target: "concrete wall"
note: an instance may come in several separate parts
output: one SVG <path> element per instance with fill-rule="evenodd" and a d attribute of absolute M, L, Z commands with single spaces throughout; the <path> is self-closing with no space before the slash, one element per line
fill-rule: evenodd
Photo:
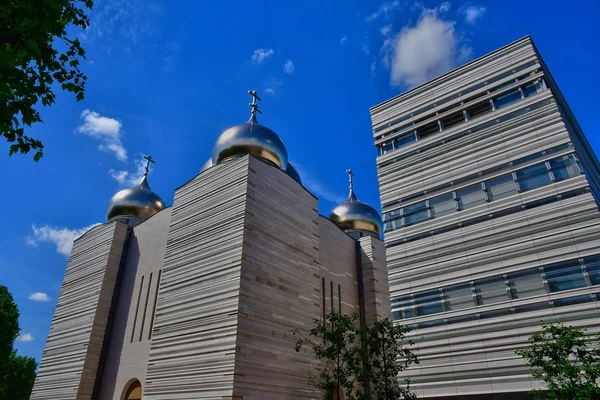
<path fill-rule="evenodd" d="M 128 242 L 115 314 L 98 399 L 103 400 L 119 400 L 130 382 L 136 378 L 145 389 L 145 378 L 150 348 L 153 319 L 165 253 L 167 234 L 172 210 L 168 207 L 134 228 Z"/>

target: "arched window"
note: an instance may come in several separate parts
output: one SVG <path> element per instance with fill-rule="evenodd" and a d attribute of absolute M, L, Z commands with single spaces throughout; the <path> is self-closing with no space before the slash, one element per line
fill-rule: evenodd
<path fill-rule="evenodd" d="M 124 400 L 141 400 L 142 398 L 142 387 L 140 382 L 136 379 L 135 379 L 131 381 L 126 386 L 124 390 L 124 396 L 121 398 Z"/>

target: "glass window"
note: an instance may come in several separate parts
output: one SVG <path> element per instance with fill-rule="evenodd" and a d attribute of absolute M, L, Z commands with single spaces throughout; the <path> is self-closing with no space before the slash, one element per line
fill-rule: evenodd
<path fill-rule="evenodd" d="M 419 139 L 423 138 L 429 135 L 440 131 L 439 126 L 437 121 L 434 121 L 417 129 L 416 131 Z"/>
<path fill-rule="evenodd" d="M 596 285 L 600 284 L 600 256 L 592 256 L 594 257 L 589 257 L 584 260 L 585 265 L 590 281 L 592 285 Z"/>
<path fill-rule="evenodd" d="M 381 154 L 386 154 L 392 151 L 393 149 L 393 144 L 390 140 L 389 142 L 386 142 L 381 145 Z"/>
<path fill-rule="evenodd" d="M 483 279 L 474 282 L 475 291 L 478 305 L 482 305 L 491 304 L 503 301 L 509 300 L 509 297 L 504 278 L 503 276 L 497 276 Z"/>
<path fill-rule="evenodd" d="M 551 182 L 545 163 L 541 163 L 528 167 L 516 172 L 517 178 L 521 191 L 526 191 L 541 187 L 550 184 Z"/>
<path fill-rule="evenodd" d="M 422 201 L 403 208 L 403 221 L 405 226 L 406 226 L 421 222 L 428 219 L 428 212 L 427 205 L 426 201 Z"/>
<path fill-rule="evenodd" d="M 485 203 L 486 200 L 484 190 L 483 192 L 481 184 L 477 184 L 461 189 L 456 192 L 459 203 L 461 209 L 465 209 L 469 208 Z"/>
<path fill-rule="evenodd" d="M 546 301 L 542 302 L 540 302 L 529 304 L 522 305 L 514 307 L 514 310 L 515 314 L 527 312 L 537 311 L 551 308 L 550 302 Z"/>
<path fill-rule="evenodd" d="M 586 286 L 586 284 L 581 265 L 579 263 L 577 259 L 568 261 L 543 267 L 546 279 L 550 292 L 554 292 L 567 290 Z"/>
<path fill-rule="evenodd" d="M 582 296 L 577 296 L 571 297 L 555 300 L 553 302 L 554 307 L 558 307 L 567 306 L 584 303 L 593 301 L 593 299 L 594 299 L 592 295 L 580 295 Z"/>
<path fill-rule="evenodd" d="M 531 82 L 522 87 L 523 95 L 526 97 L 528 97 L 538 92 L 537 87 L 539 85 L 535 84 L 537 83 Z"/>
<path fill-rule="evenodd" d="M 436 197 L 430 200 L 430 207 L 433 217 L 440 217 L 456 211 L 456 202 L 454 201 L 452 192 L 444 195 Z"/>
<path fill-rule="evenodd" d="M 405 135 L 403 135 L 395 139 L 395 149 L 398 149 L 406 145 L 416 142 L 416 136 L 414 132 Z"/>
<path fill-rule="evenodd" d="M 443 288 L 443 296 L 445 301 L 445 305 L 446 311 L 453 311 L 475 306 L 474 302 L 471 287 L 469 283 L 465 283 L 461 284 L 453 285 Z"/>
<path fill-rule="evenodd" d="M 492 111 L 491 105 L 489 101 L 488 102 L 487 100 L 483 102 L 472 106 L 467 108 L 466 110 L 470 119 L 471 119 L 484 114 Z"/>
<path fill-rule="evenodd" d="M 445 320 L 443 319 L 438 319 L 436 320 L 428 321 L 424 322 L 420 322 L 418 325 L 418 329 L 423 329 L 441 326 L 445 325 Z"/>
<path fill-rule="evenodd" d="M 517 193 L 517 187 L 513 179 L 512 174 L 507 174 L 492 179 L 485 182 L 486 189 L 487 189 L 490 200 L 496 200 L 510 196 Z"/>
<path fill-rule="evenodd" d="M 494 105 L 495 103 L 496 108 L 501 108 L 513 103 L 519 100 L 521 100 L 521 94 L 519 90 L 515 89 L 513 90 L 496 97 L 494 100 Z"/>
<path fill-rule="evenodd" d="M 455 113 L 447 116 L 441 120 L 443 128 L 447 129 L 458 124 L 465 122 L 464 115 L 462 111 Z"/>
<path fill-rule="evenodd" d="M 559 182 L 575 176 L 579 175 L 581 172 L 578 165 L 576 160 L 573 155 L 569 155 L 561 157 L 549 161 L 555 180 L 555 181 Z"/>
<path fill-rule="evenodd" d="M 507 279 L 509 283 L 510 292 L 513 299 L 520 299 L 545 294 L 547 293 L 540 269 L 536 267 L 514 272 L 507 274 Z"/>
<path fill-rule="evenodd" d="M 422 316 L 437 313 L 443 312 L 442 299 L 440 290 L 436 288 L 436 289 L 426 291 L 421 293 L 413 294 L 413 298 L 415 306 L 417 316 Z"/>
<path fill-rule="evenodd" d="M 473 321 L 478 319 L 477 314 L 471 314 L 467 315 L 449 318 L 446 320 L 446 324 L 451 325 L 449 324 L 454 324 L 458 323 L 467 322 Z"/>
<path fill-rule="evenodd" d="M 482 319 L 494 318 L 513 314 L 513 312 L 511 308 L 503 308 L 503 309 L 488 311 L 483 312 L 479 313 L 479 318 Z"/>
<path fill-rule="evenodd" d="M 392 298 L 391 305 L 394 312 L 394 319 L 397 320 L 407 318 L 415 317 L 412 300 L 412 296 L 408 295 L 404 296 Z"/>

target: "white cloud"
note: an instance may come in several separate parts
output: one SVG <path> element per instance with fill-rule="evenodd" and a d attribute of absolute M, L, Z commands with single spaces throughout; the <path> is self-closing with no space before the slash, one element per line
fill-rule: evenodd
<path fill-rule="evenodd" d="M 26 243 L 30 245 L 36 245 L 39 243 L 50 243 L 54 245 L 58 253 L 69 257 L 73 245 L 73 241 L 95 226 L 100 225 L 100 223 L 96 223 L 80 229 L 71 229 L 64 227 L 55 227 L 47 225 L 39 227 L 32 225 L 33 236 L 26 237 Z"/>
<path fill-rule="evenodd" d="M 122 143 L 122 123 L 115 119 L 99 115 L 99 113 L 86 109 L 81 114 L 83 122 L 77 129 L 77 131 L 86 135 L 99 142 L 99 150 L 112 152 L 118 160 L 127 161 L 127 152 Z"/>
<path fill-rule="evenodd" d="M 446 1 L 442 3 L 438 6 L 437 10 L 438 9 L 440 13 L 446 13 L 450 10 L 451 6 L 451 3 L 447 1 Z"/>
<path fill-rule="evenodd" d="M 45 293 L 41 292 L 35 292 L 30 295 L 29 298 L 31 300 L 39 302 L 48 302 L 51 300 L 49 296 Z"/>
<path fill-rule="evenodd" d="M 295 68 L 295 66 L 292 60 L 288 59 L 284 64 L 284 65 L 283 69 L 285 73 L 290 74 L 291 74 L 294 72 Z"/>
<path fill-rule="evenodd" d="M 375 12 L 370 15 L 366 17 L 366 22 L 370 22 L 375 20 L 382 16 L 389 18 L 392 12 L 400 7 L 400 4 L 398 0 L 386 2 L 381 5 Z"/>
<path fill-rule="evenodd" d="M 465 19 L 467 23 L 473 24 L 485 13 L 486 9 L 484 6 L 470 6 L 465 9 Z"/>
<path fill-rule="evenodd" d="M 444 20 L 439 17 L 439 8 L 434 9 L 424 9 L 418 21 L 416 26 L 406 26 L 395 36 L 385 41 L 382 49 L 384 64 L 390 68 L 390 81 L 392 86 L 415 86 L 438 76 L 450 70 L 460 63 L 465 62 L 472 56 L 472 50 L 457 34 L 455 28 L 455 22 Z"/>
<path fill-rule="evenodd" d="M 265 91 L 266 93 L 274 96 L 280 93 L 281 89 L 283 85 L 283 81 L 280 80 L 275 78 L 271 78 L 266 82 L 265 87 Z"/>
<path fill-rule="evenodd" d="M 340 39 L 340 43 L 343 47 L 347 41 L 347 36 L 345 35 Z"/>
<path fill-rule="evenodd" d="M 134 162 L 135 166 L 135 171 L 109 169 L 109 176 L 115 180 L 120 184 L 124 186 L 129 187 L 136 185 L 140 182 L 145 172 L 146 161 L 141 157 Z M 150 171 L 152 171 L 152 167 L 150 167 Z"/>
<path fill-rule="evenodd" d="M 380 31 L 382 35 L 388 37 L 392 30 L 392 26 L 391 23 L 380 28 Z"/>
<path fill-rule="evenodd" d="M 274 50 L 271 48 L 261 48 L 254 50 L 252 57 L 252 61 L 253 61 L 257 63 L 261 63 L 265 60 L 272 56 L 274 54 Z"/>
<path fill-rule="evenodd" d="M 294 163 L 295 167 L 302 178 L 303 187 L 304 186 L 311 192 L 319 198 L 322 198 L 331 202 L 337 205 L 345 201 L 345 197 L 328 189 L 327 186 L 318 181 L 318 180 L 301 165 Z"/>
<path fill-rule="evenodd" d="M 32 342 L 34 339 L 31 333 L 25 333 L 18 336 L 17 341 L 24 342 Z"/>

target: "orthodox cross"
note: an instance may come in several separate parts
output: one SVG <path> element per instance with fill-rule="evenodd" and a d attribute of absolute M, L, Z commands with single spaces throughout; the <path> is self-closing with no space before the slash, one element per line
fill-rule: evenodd
<path fill-rule="evenodd" d="M 147 160 L 147 164 L 146 164 L 144 176 L 147 176 L 149 172 L 149 169 L 150 163 L 154 163 L 156 162 L 152 159 L 151 155 L 150 155 L 142 157 L 146 160 Z"/>
<path fill-rule="evenodd" d="M 348 173 L 349 177 L 349 182 L 350 188 L 352 191 L 353 187 L 353 177 L 355 176 L 352 171 L 353 170 L 349 169 L 345 171 Z"/>
<path fill-rule="evenodd" d="M 248 94 L 250 94 L 253 98 L 252 103 L 249 104 L 252 109 L 251 115 L 255 117 L 257 112 L 261 114 L 263 113 L 258 109 L 258 107 L 257 100 L 261 101 L 260 97 L 257 95 L 257 91 L 256 90 L 250 91 L 249 89 Z"/>

